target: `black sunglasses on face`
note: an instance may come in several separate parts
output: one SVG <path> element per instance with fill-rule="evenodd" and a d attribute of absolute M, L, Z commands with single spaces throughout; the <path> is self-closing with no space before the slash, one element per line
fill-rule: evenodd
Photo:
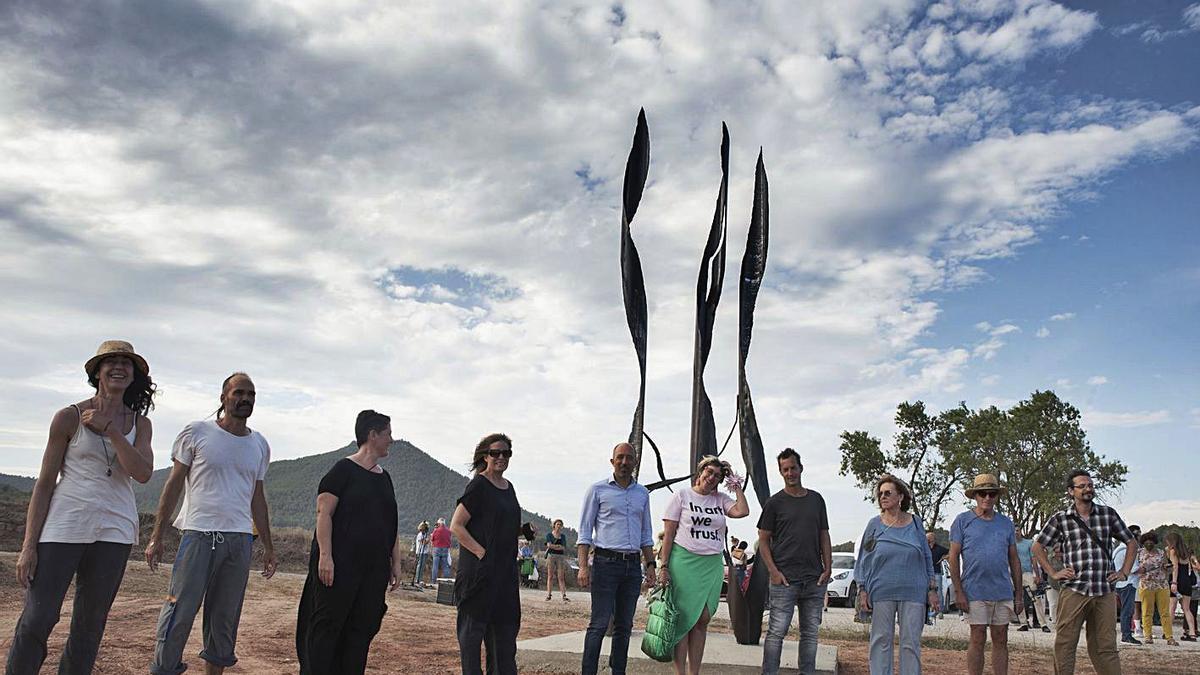
<path fill-rule="evenodd" d="M 987 498 L 994 498 L 998 496 L 998 491 L 980 491 L 975 494 Z"/>
<path fill-rule="evenodd" d="M 487 453 L 490 457 L 495 458 L 503 457 L 506 458 L 511 458 L 514 452 L 510 449 L 497 450 L 495 449 L 489 449 Z"/>

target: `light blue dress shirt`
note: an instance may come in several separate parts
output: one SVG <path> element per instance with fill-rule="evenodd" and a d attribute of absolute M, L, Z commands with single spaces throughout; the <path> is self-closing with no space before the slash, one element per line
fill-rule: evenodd
<path fill-rule="evenodd" d="M 586 545 L 618 551 L 633 552 L 653 545 L 653 538 L 648 489 L 635 481 L 623 489 L 612 476 L 590 486 L 584 498 L 577 544 Z"/>

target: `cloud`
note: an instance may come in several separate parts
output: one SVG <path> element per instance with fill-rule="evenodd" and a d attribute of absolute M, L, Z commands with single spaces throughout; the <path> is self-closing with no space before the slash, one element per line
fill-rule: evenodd
<path fill-rule="evenodd" d="M 1067 312 L 1065 313 L 1060 313 L 1052 315 L 1049 319 L 1051 321 L 1067 321 L 1076 317 L 1075 313 L 1071 312 Z"/>
<path fill-rule="evenodd" d="M 1194 32 L 1200 31 L 1200 2 L 1186 7 L 1181 12 L 1181 17 L 1182 28 L 1169 29 L 1149 21 L 1142 21 L 1116 27 L 1110 31 L 1115 35 L 1120 36 L 1137 33 L 1141 41 L 1148 44 L 1155 44 L 1187 35 Z"/>
<path fill-rule="evenodd" d="M 1128 412 L 1110 412 L 1094 410 L 1087 410 L 1082 412 L 1083 421 L 1086 426 L 1095 428 L 1104 427 L 1133 428 L 1163 424 L 1171 421 L 1171 416 L 1169 411 L 1165 409 Z"/>
<path fill-rule="evenodd" d="M 1106 376 L 1096 375 L 1088 378 L 1087 383 L 1088 385 L 1097 386 L 1107 384 L 1109 380 Z"/>
<path fill-rule="evenodd" d="M 369 406 L 392 414 L 397 433 L 455 467 L 483 432 L 506 429 L 539 461 L 513 464 L 524 499 L 568 515 L 578 508 L 571 489 L 595 480 L 615 439 L 625 437 L 637 392 L 636 367 L 622 306 L 618 261 L 621 178 L 637 109 L 646 106 L 653 140 L 650 181 L 633 227 L 646 273 L 650 319 L 648 406 L 656 441 L 668 448 L 686 448 L 695 271 L 716 192 L 720 123 L 731 128 L 730 261 L 740 256 L 757 147 L 762 145 L 772 185 L 771 256 L 748 367 L 766 440 L 827 448 L 840 430 L 879 420 L 885 431 L 897 401 L 961 392 L 971 358 L 992 359 L 1016 324 L 990 327 L 981 344 L 933 344 L 944 292 L 989 282 L 981 261 L 1019 256 L 1063 209 L 1125 166 L 1185 152 L 1194 145 L 1200 116 L 1139 101 L 1053 99 L 1016 77 L 1034 59 L 1060 59 L 1098 30 L 1096 15 L 1040 0 L 958 4 L 893 3 L 703 7 L 682 20 L 670 6 L 448 2 L 417 9 L 358 3 L 31 3 L 3 15 L 0 77 L 6 91 L 0 123 L 0 257 L 0 319 L 7 327 L 0 465 L 37 470 L 39 436 L 54 409 L 86 392 L 79 363 L 105 337 L 126 336 L 150 357 L 163 392 L 155 416 L 160 464 L 175 430 L 215 406 L 215 387 L 232 369 L 250 370 L 263 397 L 255 417 L 281 459 L 343 445 L 356 411 Z M 722 427 L 733 420 L 736 297 L 727 283 L 707 380 Z M 836 467 L 808 466 L 815 478 L 837 484 Z M 796 353 L 820 355 L 787 368 Z"/>
<path fill-rule="evenodd" d="M 1040 338 L 1046 338 L 1051 334 L 1048 328 L 1042 326 L 1035 332 L 1035 337 Z"/>
<path fill-rule="evenodd" d="M 1164 525 L 1195 525 L 1197 509 L 1200 509 L 1200 500 L 1180 499 L 1144 501 L 1126 503 L 1118 503 L 1117 507 L 1125 523 L 1139 524 L 1144 532 Z"/>
<path fill-rule="evenodd" d="M 1200 31 L 1200 2 L 1189 6 L 1184 9 L 1182 14 L 1185 25 L 1192 31 Z"/>

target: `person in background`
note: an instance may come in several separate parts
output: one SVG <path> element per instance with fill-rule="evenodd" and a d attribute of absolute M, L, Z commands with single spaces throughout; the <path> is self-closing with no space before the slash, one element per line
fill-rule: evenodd
<path fill-rule="evenodd" d="M 452 543 L 451 531 L 446 525 L 445 519 L 439 517 L 430 536 L 430 540 L 432 551 L 432 567 L 431 571 L 432 581 L 436 584 L 439 578 L 450 578 L 454 576 L 451 564 L 450 551 Z"/>
<path fill-rule="evenodd" d="M 658 570 L 659 585 L 672 584 L 673 599 L 678 611 L 673 662 L 676 675 L 697 674 L 701 669 L 708 625 L 718 606 L 723 578 L 723 552 L 728 518 L 744 518 L 750 513 L 747 501 L 739 483 L 733 482 L 731 489 L 735 496 L 731 497 L 717 490 L 720 483 L 732 473 L 729 463 L 707 454 L 698 463 L 693 484 L 677 491 L 668 504 L 663 517 L 665 534 L 662 554 L 666 562 Z"/>
<path fill-rule="evenodd" d="M 306 579 L 298 611 L 296 637 L 297 656 L 301 675 L 353 675 L 365 672 L 370 644 L 379 631 L 386 610 L 385 593 L 400 584 L 401 560 L 397 510 L 393 480 L 379 462 L 387 456 L 393 440 L 389 417 L 373 410 L 360 411 L 355 421 L 356 452 L 336 462 L 319 482 L 316 501 L 317 515 Z"/>
<path fill-rule="evenodd" d="M 1006 489 L 993 474 L 980 474 L 975 477 L 973 485 L 965 491 L 965 496 L 976 501 L 976 508 L 957 515 L 951 527 L 949 562 L 950 572 L 958 607 L 967 608 L 967 620 L 970 627 L 970 641 L 967 652 L 967 672 L 971 675 L 981 675 L 984 667 L 984 649 L 989 633 L 992 641 L 992 670 L 997 675 L 1007 675 L 1009 662 L 1008 643 L 1009 622 L 1023 611 L 1023 592 L 1021 586 L 1021 568 L 1016 546 L 1015 527 L 1008 517 L 996 511 L 995 505 Z"/>
<path fill-rule="evenodd" d="M 1021 566 L 1022 576 L 1022 589 L 1027 595 L 1028 604 L 1018 632 L 1029 631 L 1031 614 L 1036 625 L 1040 627 L 1042 632 L 1047 633 L 1051 632 L 1045 610 L 1043 594 L 1041 590 L 1042 578 L 1039 567 L 1033 564 L 1032 551 L 1033 540 L 1021 535 L 1020 530 L 1014 526 L 1014 535 L 1016 539 L 1016 547 Z"/>
<path fill-rule="evenodd" d="M 516 638 L 520 628 L 521 616 L 517 562 L 517 541 L 521 527 L 521 511 L 514 487 L 504 476 L 513 453 L 511 440 L 505 434 L 495 433 L 484 437 L 476 446 L 471 463 L 475 475 L 468 484 L 458 502 L 451 521 L 451 530 L 460 542 L 459 572 L 454 588 L 457 611 L 457 634 L 463 675 L 482 675 L 481 646 L 486 646 L 488 675 L 516 675 Z"/>
<path fill-rule="evenodd" d="M 1184 632 L 1180 639 L 1192 642 L 1196 641 L 1196 625 L 1191 609 L 1192 580 L 1190 567 L 1191 553 L 1178 532 L 1171 531 L 1165 535 L 1166 552 L 1171 566 L 1171 582 L 1168 615 L 1174 618 L 1176 603 L 1182 607 L 1185 621 Z"/>
<path fill-rule="evenodd" d="M 1128 579 L 1137 543 L 1118 513 L 1110 507 L 1095 503 L 1095 484 L 1087 470 L 1074 470 L 1067 476 L 1065 486 L 1072 501 L 1065 509 L 1052 515 L 1035 541 L 1033 555 L 1046 573 L 1053 572 L 1045 550 L 1058 545 L 1063 546 L 1064 568 L 1052 574 L 1063 582 L 1056 610 L 1055 671 L 1061 675 L 1074 672 L 1080 631 L 1085 624 L 1089 657 L 1098 675 L 1120 675 L 1121 668 L 1116 639 L 1117 602 L 1112 583 Z M 1126 542 L 1130 549 L 1120 570 L 1113 568 L 1110 550 L 1113 539 Z"/>
<path fill-rule="evenodd" d="M 1174 646 L 1178 644 L 1173 638 L 1173 629 L 1171 617 L 1167 612 L 1169 593 L 1170 564 L 1165 552 L 1158 548 L 1158 538 L 1155 532 L 1151 531 L 1143 534 L 1141 538 L 1141 548 L 1138 552 L 1138 562 L 1140 567 L 1139 584 L 1139 593 L 1142 611 L 1142 627 L 1143 639 L 1146 644 L 1153 644 L 1153 620 L 1156 607 L 1162 622 L 1162 634 L 1168 645 Z"/>
<path fill-rule="evenodd" d="M 930 549 L 937 586 L 939 593 L 942 586 L 943 575 L 942 572 L 942 563 L 948 554 L 950 550 L 937 542 L 936 534 L 929 531 L 926 535 L 926 539 Z M 932 625 L 930 607 L 927 603 L 925 625 Z M 938 615 L 942 614 L 939 610 Z"/>
<path fill-rule="evenodd" d="M 566 572 L 566 540 L 563 532 L 564 524 L 561 519 L 555 519 L 552 525 L 552 530 L 545 536 L 546 550 L 546 601 L 552 600 L 552 584 L 557 573 L 558 585 L 564 602 L 570 602 L 566 592 L 565 578 Z"/>
<path fill-rule="evenodd" d="M 524 587 L 533 587 L 536 583 L 531 581 L 536 565 L 534 548 L 531 541 L 524 536 L 519 538 L 517 543 L 518 547 L 517 553 L 518 557 L 519 573 L 521 578 L 521 585 Z"/>
<path fill-rule="evenodd" d="M 854 573 L 860 596 L 859 604 L 871 613 L 869 653 L 871 675 L 891 675 L 893 671 L 893 644 L 897 620 L 899 624 L 900 672 L 904 675 L 921 674 L 920 643 L 924 625 L 926 601 L 936 610 L 940 608 L 931 552 L 921 523 L 909 513 L 913 500 L 911 490 L 901 479 L 886 473 L 876 481 L 874 490 L 881 513 L 867 522 L 859 548 Z"/>
<path fill-rule="evenodd" d="M 429 559 L 430 544 L 429 525 L 428 521 L 422 521 L 418 526 L 412 549 L 416 558 L 416 568 L 414 582 L 418 587 L 421 585 L 424 571 Z M 431 581 L 437 578 L 432 575 L 431 569 Z"/>
<path fill-rule="evenodd" d="M 1119 622 L 1122 642 L 1128 644 L 1139 645 L 1143 644 L 1134 637 L 1133 617 L 1139 585 L 1139 579 L 1140 563 L 1135 561 L 1129 577 L 1126 581 L 1117 582 L 1114 586 L 1118 595 L 1119 605 Z M 1115 568 L 1120 569 L 1123 565 L 1127 550 L 1127 546 L 1122 542 L 1113 551 L 1113 563 Z M 1130 525 L 1129 530 L 1136 536 L 1140 537 L 1141 533 L 1140 527 L 1136 525 Z"/>
<path fill-rule="evenodd" d="M 83 366 L 94 396 L 58 411 L 52 419 L 40 470 L 28 505 L 23 545 L 16 566 L 17 582 L 26 589 L 23 609 L 18 620 L 7 660 L 7 673 L 37 673 L 47 656 L 47 640 L 57 621 L 70 584 L 75 580 L 75 595 L 70 630 L 60 662 L 59 673 L 91 673 L 105 628 L 108 614 L 122 580 L 131 549 L 138 539 L 138 516 L 131 482 L 147 483 L 153 470 L 152 425 L 146 414 L 153 409 L 154 386 L 147 363 L 127 341 L 109 340 Z"/>

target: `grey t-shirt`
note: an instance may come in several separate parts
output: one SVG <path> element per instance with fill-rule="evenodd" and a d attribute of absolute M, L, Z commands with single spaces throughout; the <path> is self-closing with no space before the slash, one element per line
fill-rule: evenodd
<path fill-rule="evenodd" d="M 820 531 L 829 529 L 826 506 L 823 497 L 816 491 L 809 489 L 804 497 L 794 497 L 783 491 L 774 494 L 767 502 L 757 524 L 758 529 L 771 531 L 771 554 L 776 566 L 790 583 L 813 583 L 822 575 L 823 567 L 820 544 Z"/>

